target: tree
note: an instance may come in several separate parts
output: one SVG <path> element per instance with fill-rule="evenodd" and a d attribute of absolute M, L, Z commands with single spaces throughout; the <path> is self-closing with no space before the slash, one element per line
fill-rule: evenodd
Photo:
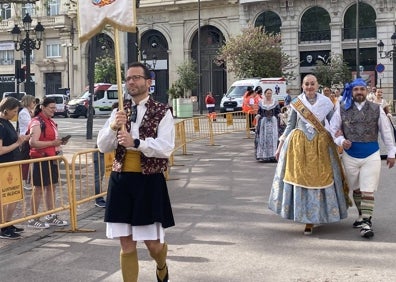
<path fill-rule="evenodd" d="M 330 56 L 326 61 L 318 60 L 317 65 L 314 71 L 314 73 L 318 80 L 318 83 L 323 86 L 333 87 L 333 85 L 343 85 L 347 82 L 351 80 L 352 76 L 351 71 L 347 63 L 343 61 L 343 58 L 341 54 L 335 54 Z"/>
<path fill-rule="evenodd" d="M 108 55 L 105 55 L 98 58 L 97 59 L 95 65 L 95 82 L 102 82 L 114 84 L 117 83 L 116 74 L 116 68 L 115 59 Z M 123 78 L 123 70 L 121 67 L 121 75 Z"/>
<path fill-rule="evenodd" d="M 197 81 L 199 77 L 198 73 L 197 72 L 197 66 L 196 61 L 192 60 L 190 61 L 186 61 L 177 68 L 177 74 L 179 75 L 179 79 L 176 81 L 176 85 L 182 89 L 184 93 L 184 97 L 188 97 L 190 95 L 190 91 L 194 89 L 197 85 Z"/>
<path fill-rule="evenodd" d="M 290 70 L 296 63 L 286 53 L 282 52 L 281 43 L 281 34 L 265 33 L 262 27 L 256 27 L 250 26 L 242 31 L 242 34 L 230 38 L 220 49 L 215 62 L 220 65 L 224 63 L 229 71 L 233 72 L 238 78 L 257 77 L 279 77 L 283 76 L 287 78 L 294 78 L 294 73 Z"/>

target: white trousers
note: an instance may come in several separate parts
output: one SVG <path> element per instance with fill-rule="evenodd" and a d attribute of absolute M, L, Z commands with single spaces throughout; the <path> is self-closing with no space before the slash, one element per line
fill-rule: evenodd
<path fill-rule="evenodd" d="M 154 224 L 142 226 L 133 226 L 129 224 L 121 223 L 112 223 L 106 222 L 106 235 L 109 239 L 113 239 L 128 236 L 132 236 L 133 241 L 157 240 L 159 239 L 160 243 L 164 243 L 164 239 L 165 233 L 163 228 L 160 223 L 156 222 Z"/>
<path fill-rule="evenodd" d="M 367 192 L 371 193 L 376 192 L 378 188 L 381 168 L 381 160 L 379 150 L 366 158 L 354 158 L 350 156 L 344 151 L 342 155 L 342 161 L 344 168 L 348 185 L 350 190 L 355 190 L 360 189 L 361 192 Z"/>

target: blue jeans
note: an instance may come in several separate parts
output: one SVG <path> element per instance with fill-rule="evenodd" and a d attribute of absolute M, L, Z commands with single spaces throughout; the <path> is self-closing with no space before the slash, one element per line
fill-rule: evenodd
<path fill-rule="evenodd" d="M 94 154 L 93 152 L 94 172 L 94 179 L 95 191 L 95 195 L 101 193 L 101 182 L 102 182 L 105 171 L 104 162 L 104 154 L 100 152 L 95 152 Z M 96 201 L 103 200 L 103 197 L 100 197 L 96 199 Z"/>

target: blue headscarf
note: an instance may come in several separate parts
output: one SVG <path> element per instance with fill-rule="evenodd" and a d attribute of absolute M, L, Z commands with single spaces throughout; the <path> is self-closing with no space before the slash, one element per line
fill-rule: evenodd
<path fill-rule="evenodd" d="M 354 87 L 359 86 L 363 86 L 367 87 L 366 81 L 364 79 L 360 78 L 356 78 L 353 82 L 345 84 L 345 88 L 344 88 L 342 101 L 343 101 L 345 105 L 345 109 L 348 110 L 352 105 L 352 91 Z"/>

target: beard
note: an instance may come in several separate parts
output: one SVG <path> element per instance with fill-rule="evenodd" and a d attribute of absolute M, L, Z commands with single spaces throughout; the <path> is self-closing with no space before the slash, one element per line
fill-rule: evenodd
<path fill-rule="evenodd" d="M 361 103 L 366 100 L 366 96 L 362 94 L 357 94 L 353 96 L 353 100 L 356 102 Z"/>

